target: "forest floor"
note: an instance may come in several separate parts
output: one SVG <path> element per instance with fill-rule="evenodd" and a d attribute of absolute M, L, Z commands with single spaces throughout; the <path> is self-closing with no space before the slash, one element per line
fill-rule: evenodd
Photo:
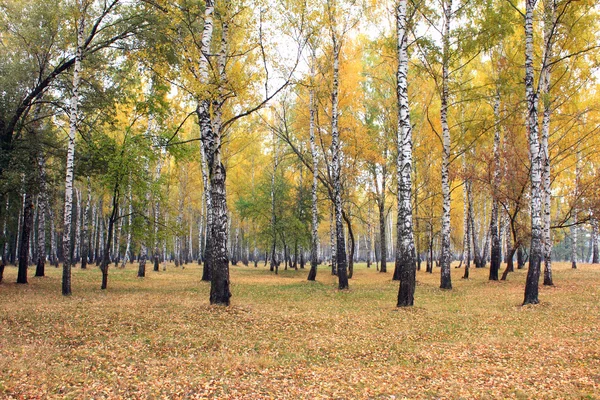
<path fill-rule="evenodd" d="M 208 306 L 209 284 L 200 281 L 201 268 L 190 264 L 184 269 L 168 266 L 166 273 L 149 271 L 145 279 L 136 278 L 137 266 L 110 270 L 108 289 L 101 292 L 99 268 L 73 270 L 73 295 L 67 299 L 60 295 L 60 269 L 47 268 L 47 278 L 34 278 L 32 268 L 28 285 L 16 285 L 16 267 L 7 267 L 4 283 L 0 284 L 0 398 L 119 398 L 320 399 L 480 398 L 585 399 L 600 398 L 600 265 L 581 264 L 577 270 L 571 270 L 568 264 L 554 264 L 554 287 L 540 287 L 540 305 L 521 307 L 526 270 L 515 271 L 505 282 L 488 282 L 488 269 L 471 270 L 471 280 L 462 280 L 463 269 L 453 269 L 453 291 L 439 290 L 439 268 L 433 275 L 418 271 L 415 307 L 408 309 L 395 308 L 398 284 L 391 281 L 391 271 L 384 275 L 359 263 L 349 291 L 339 292 L 328 268 L 320 267 L 316 282 L 306 282 L 307 270 L 281 271 L 277 277 L 263 267 L 232 267 L 232 304 L 229 308 Z"/>

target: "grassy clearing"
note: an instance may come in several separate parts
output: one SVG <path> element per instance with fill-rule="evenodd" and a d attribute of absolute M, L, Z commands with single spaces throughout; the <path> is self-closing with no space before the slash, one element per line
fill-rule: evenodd
<path fill-rule="evenodd" d="M 170 266 L 167 272 L 148 272 L 144 280 L 137 279 L 135 266 L 110 271 L 108 291 L 99 290 L 101 276 L 98 269 L 74 270 L 72 298 L 60 296 L 60 271 L 50 267 L 46 278 L 30 277 L 28 285 L 16 285 L 16 268 L 8 267 L 0 291 L 0 398 L 247 398 L 251 399 L 382 398 L 600 398 L 600 267 L 582 264 L 578 270 L 571 270 L 567 264 L 555 264 L 555 288 L 540 287 L 541 305 L 521 307 L 525 270 L 509 275 L 509 282 L 487 282 L 488 270 L 472 270 L 471 280 L 461 280 L 462 270 L 453 269 L 453 291 L 439 290 L 439 269 L 432 275 L 419 271 L 415 308 L 396 310 L 397 283 L 391 281 L 391 273 L 381 274 L 360 264 L 347 292 L 337 292 L 335 280 L 325 266 L 319 269 L 318 282 L 306 282 L 307 271 L 283 271 L 276 277 L 262 266 L 258 268 L 232 267 L 232 306 L 228 308 L 208 306 L 209 285 L 200 281 L 201 269 L 193 264 L 182 270 Z"/>

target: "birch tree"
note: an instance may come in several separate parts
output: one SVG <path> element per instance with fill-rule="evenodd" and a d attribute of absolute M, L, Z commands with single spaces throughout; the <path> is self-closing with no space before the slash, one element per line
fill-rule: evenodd
<path fill-rule="evenodd" d="M 397 174 L 398 196 L 397 236 L 396 257 L 396 269 L 400 271 L 400 283 L 397 306 L 412 306 L 414 302 L 414 296 L 416 281 L 416 267 L 414 257 L 415 253 L 412 218 L 412 130 L 408 97 L 408 57 L 407 0 L 399 0 L 396 6 L 397 54 L 398 61 L 397 78 L 398 125 L 397 140 Z"/>

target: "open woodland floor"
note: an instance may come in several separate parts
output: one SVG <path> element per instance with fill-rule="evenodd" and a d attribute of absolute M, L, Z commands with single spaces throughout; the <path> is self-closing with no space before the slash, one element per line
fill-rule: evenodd
<path fill-rule="evenodd" d="M 228 308 L 208 306 L 209 284 L 200 282 L 201 268 L 194 264 L 182 269 L 169 266 L 166 272 L 152 272 L 151 265 L 144 280 L 136 278 L 137 266 L 130 265 L 122 270 L 111 266 L 108 291 L 99 290 L 101 275 L 98 268 L 74 269 L 72 298 L 63 298 L 60 293 L 60 269 L 47 268 L 48 278 L 34 278 L 32 268 L 28 285 L 16 285 L 16 268 L 7 266 L 4 283 L 0 284 L 0 398 L 245 398 L 252 399 L 465 398 L 600 398 L 600 265 L 581 264 L 578 270 L 571 270 L 568 264 L 555 263 L 554 287 L 540 287 L 540 305 L 521 307 L 526 269 L 510 274 L 508 282 L 487 282 L 488 269 L 472 270 L 470 281 L 460 280 L 463 270 L 453 269 L 453 291 L 439 290 L 439 269 L 432 275 L 419 271 L 415 308 L 395 309 L 398 284 L 391 281 L 391 273 L 381 274 L 361 264 L 357 267 L 348 292 L 339 292 L 328 268 L 320 267 L 316 282 L 306 282 L 307 270 L 281 272 L 277 277 L 263 267 L 232 267 L 232 306 Z"/>

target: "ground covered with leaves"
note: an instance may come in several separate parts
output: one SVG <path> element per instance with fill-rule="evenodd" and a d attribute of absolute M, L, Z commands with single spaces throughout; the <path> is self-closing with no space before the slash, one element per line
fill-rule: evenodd
<path fill-rule="evenodd" d="M 229 308 L 208 306 L 209 284 L 200 281 L 201 268 L 190 264 L 184 269 L 169 266 L 166 272 L 147 272 L 147 278 L 137 279 L 135 266 L 110 270 L 109 289 L 101 292 L 99 269 L 73 270 L 73 296 L 65 299 L 60 293 L 60 270 L 49 267 L 47 278 L 30 277 L 28 285 L 16 285 L 16 267 L 7 267 L 4 283 L 0 284 L 0 398 L 218 398 L 277 399 L 524 398 L 600 398 L 600 267 L 583 264 L 575 271 L 566 264 L 555 264 L 554 277 L 556 287 L 540 287 L 540 305 L 521 307 L 526 270 L 510 274 L 507 282 L 488 282 L 488 269 L 472 270 L 470 281 L 461 280 L 462 270 L 453 269 L 453 291 L 439 290 L 439 268 L 432 276 L 420 270 L 414 308 L 396 309 L 397 283 L 391 281 L 391 273 L 383 274 L 359 264 L 347 292 L 339 292 L 329 270 L 321 266 L 315 283 L 306 281 L 307 270 L 281 271 L 277 277 L 263 267 L 232 267 L 232 304 Z"/>

